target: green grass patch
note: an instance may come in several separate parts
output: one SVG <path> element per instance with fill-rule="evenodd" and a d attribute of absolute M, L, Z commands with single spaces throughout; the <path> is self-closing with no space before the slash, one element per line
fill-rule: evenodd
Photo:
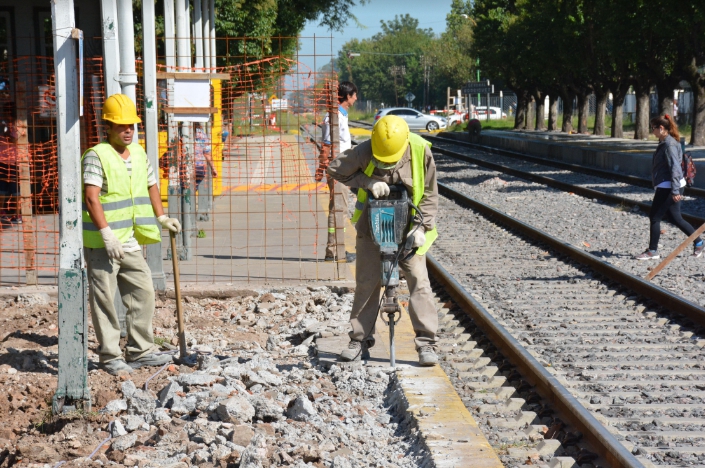
<path fill-rule="evenodd" d="M 155 344 L 160 347 L 169 340 L 163 337 L 159 337 L 155 336 L 153 341 L 154 341 Z"/>

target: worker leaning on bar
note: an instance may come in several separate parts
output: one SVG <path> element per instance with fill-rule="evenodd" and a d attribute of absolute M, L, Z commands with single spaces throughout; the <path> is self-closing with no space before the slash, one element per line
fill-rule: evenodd
<path fill-rule="evenodd" d="M 399 265 L 403 271 L 410 290 L 409 313 L 416 336 L 415 344 L 421 366 L 432 366 L 437 364 L 436 341 L 438 318 L 426 266 L 426 252 L 437 237 L 436 220 L 438 209 L 438 192 L 435 164 L 429 142 L 417 135 L 410 133 L 407 123 L 399 116 L 384 116 L 373 127 L 371 139 L 341 154 L 331 162 L 327 169 L 328 176 L 348 186 L 367 188 L 376 198 L 390 194 L 389 185 L 403 184 L 423 215 L 423 222 L 417 212 L 411 221 L 413 226 L 419 225 L 418 229 L 410 228 L 407 233 L 411 232 L 411 247 L 419 250 L 408 260 L 400 261 Z M 373 332 L 378 313 L 381 294 L 381 265 L 380 248 L 373 241 L 368 215 L 367 192 L 360 188 L 352 221 L 356 224 L 356 289 L 350 319 L 352 327 L 348 348 L 342 351 L 340 356 L 343 361 L 359 360 L 368 356 L 368 349 L 374 345 Z"/>
<path fill-rule="evenodd" d="M 127 95 L 116 94 L 107 98 L 103 106 L 103 120 L 107 121 L 107 140 L 87 150 L 82 157 L 83 181 L 83 237 L 88 275 L 90 308 L 93 325 L 99 345 L 99 366 L 110 374 L 131 373 L 135 367 L 164 365 L 172 360 L 171 356 L 155 354 L 152 325 L 155 304 L 151 272 L 143 256 L 141 245 L 161 242 L 161 227 L 179 233 L 181 229 L 179 221 L 164 214 L 156 177 L 145 152 L 139 144 L 133 143 L 134 125 L 140 122 L 135 105 Z M 114 302 L 115 293 L 119 291 L 126 309 L 127 346 L 124 355 L 119 346 L 121 328 Z"/>

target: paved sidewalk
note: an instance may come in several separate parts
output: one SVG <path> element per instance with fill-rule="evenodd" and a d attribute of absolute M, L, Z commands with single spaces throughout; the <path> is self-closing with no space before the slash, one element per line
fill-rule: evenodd
<path fill-rule="evenodd" d="M 323 262 L 327 237 L 327 217 L 328 189 L 325 182 L 316 182 L 313 178 L 318 157 L 312 144 L 295 135 L 244 137 L 232 143 L 232 151 L 223 162 L 223 194 L 215 199 L 210 221 L 197 223 L 205 237 L 194 239 L 194 254 L 192 260 L 180 262 L 181 282 L 248 282 L 309 281 L 314 280 L 333 281 L 354 279 L 353 264 Z M 347 221 L 348 251 L 354 251 L 354 229 Z M 164 266 L 168 281 L 173 278 L 171 261 L 165 260 Z M 169 239 L 165 235 L 163 245 L 165 259 Z"/>

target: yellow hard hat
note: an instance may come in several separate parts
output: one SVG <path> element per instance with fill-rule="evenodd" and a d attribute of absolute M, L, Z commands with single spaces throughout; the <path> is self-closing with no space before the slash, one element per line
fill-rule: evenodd
<path fill-rule="evenodd" d="M 386 115 L 376 122 L 373 128 L 371 138 L 372 153 L 375 158 L 380 161 L 388 164 L 395 163 L 401 159 L 409 144 L 409 128 L 407 123 L 400 117 L 393 115 Z"/>
<path fill-rule="evenodd" d="M 103 106 L 103 119 L 120 125 L 140 123 L 141 121 L 137 114 L 134 102 L 127 96 L 123 94 L 114 94 L 107 98 Z"/>

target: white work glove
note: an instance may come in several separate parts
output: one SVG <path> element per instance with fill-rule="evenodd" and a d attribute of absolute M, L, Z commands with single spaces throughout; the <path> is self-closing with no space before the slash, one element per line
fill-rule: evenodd
<path fill-rule="evenodd" d="M 170 218 L 166 215 L 162 215 L 157 218 L 157 221 L 161 224 L 162 228 L 167 229 L 172 232 L 177 233 L 181 232 L 181 226 L 179 221 L 175 218 Z"/>
<path fill-rule="evenodd" d="M 110 227 L 107 227 L 99 230 L 105 245 L 106 250 L 109 258 L 112 259 L 120 259 L 124 258 L 124 252 L 122 247 L 122 243 L 115 235 L 112 231 Z"/>
<path fill-rule="evenodd" d="M 367 186 L 367 187 L 375 198 L 379 198 L 384 196 L 388 196 L 390 192 L 390 189 L 388 184 L 382 181 L 371 179 Z"/>
<path fill-rule="evenodd" d="M 419 226 L 414 232 L 414 228 L 411 229 L 410 233 L 407 238 L 405 247 L 408 249 L 418 248 L 424 245 L 426 241 L 425 235 L 423 227 Z"/>

